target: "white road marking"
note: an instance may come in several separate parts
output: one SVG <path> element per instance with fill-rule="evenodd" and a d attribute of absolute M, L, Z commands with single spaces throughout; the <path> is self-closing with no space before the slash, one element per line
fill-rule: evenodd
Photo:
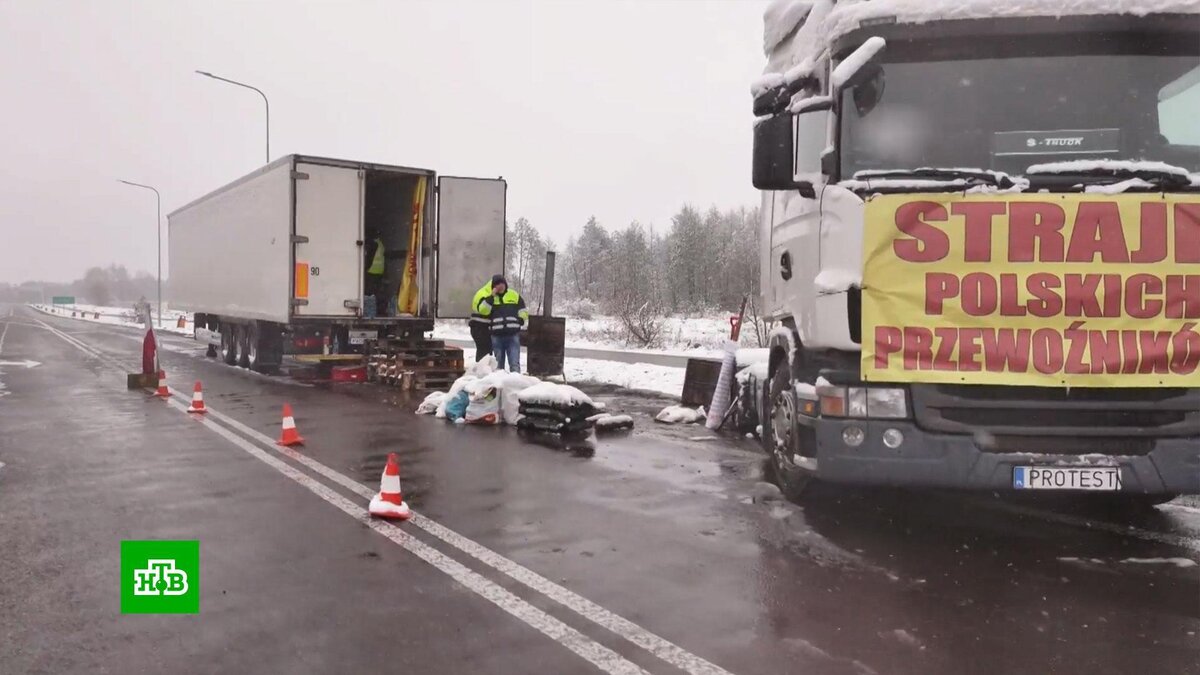
<path fill-rule="evenodd" d="M 612 673 L 648 673 L 643 669 L 509 592 L 394 526 L 372 519 L 362 506 L 356 505 L 324 485 L 213 421 L 201 419 L 206 427 L 310 490 L 416 555 L 514 616 L 550 637 L 603 670 Z M 318 470 L 320 474 L 334 477 L 336 482 L 367 498 L 375 493 L 356 481 L 298 453 L 288 451 L 284 454 Z M 446 529 L 428 519 L 415 515 L 424 525 L 423 529 L 438 528 L 500 561 L 522 570 L 570 595 L 574 595 L 513 562 Z M 210 417 L 251 436 L 273 450 L 277 448 L 272 439 L 226 415 L 209 408 Z M 49 328 L 57 335 L 87 354 L 97 356 L 95 352 L 79 341 L 59 331 Z M 175 391 L 169 405 L 186 414 L 186 407 L 181 401 L 187 397 Z M 639 630 L 637 626 L 593 604 L 599 612 L 610 615 L 612 625 L 625 624 Z M 712 668 L 689 670 L 694 673 L 723 674 L 727 672 L 709 664 Z M 646 635 L 657 639 L 701 663 L 706 662 L 643 630 Z M 104 355 L 98 357 L 119 367 L 123 367 L 115 359 Z"/>
<path fill-rule="evenodd" d="M 453 579 L 523 622 L 541 632 L 607 673 L 650 675 L 644 669 L 527 602 L 458 562 L 415 538 L 398 527 L 372 518 L 363 506 L 354 503 L 316 480 L 252 444 L 248 441 L 209 419 L 200 419 L 201 423 L 207 428 L 304 487 L 352 517 L 426 562 Z M 187 415 L 186 407 L 177 400 L 169 400 L 170 406 Z"/>
<path fill-rule="evenodd" d="M 414 512 L 412 523 L 452 546 L 554 600 L 594 622 L 635 643 L 671 664 L 691 673 L 722 674 L 726 671 L 621 617 L 483 546 L 437 523 Z M 1014 505 L 984 502 L 991 507 L 1048 521 L 1171 545 L 1200 553 L 1200 539 L 1160 532 Z M 365 498 L 374 497 L 374 491 L 355 480 L 313 459 L 291 449 L 275 446 L 273 439 L 209 407 L 209 414 L 273 450 L 289 457 L 319 474 Z M 53 332 L 74 343 L 79 342 L 47 326 Z M 174 392 L 178 399 L 187 400 L 185 394 Z"/>
<path fill-rule="evenodd" d="M 731 675 L 727 671 L 624 618 L 468 538 L 414 511 L 410 522 L 441 540 L 481 562 L 557 602 L 567 608 L 637 645 L 666 662 L 694 675 Z M 322 463 L 291 448 L 278 446 L 272 438 L 210 407 L 209 415 L 225 423 L 270 449 L 284 455 L 366 499 L 372 498 L 375 494 L 374 490 Z M 180 400 L 191 400 L 179 391 L 174 394 Z"/>
<path fill-rule="evenodd" d="M 5 323 L 4 326 L 3 331 L 0 331 L 0 354 L 2 354 L 4 341 L 9 327 L 9 323 Z M 11 315 L 11 308 L 10 310 L 10 317 Z"/>

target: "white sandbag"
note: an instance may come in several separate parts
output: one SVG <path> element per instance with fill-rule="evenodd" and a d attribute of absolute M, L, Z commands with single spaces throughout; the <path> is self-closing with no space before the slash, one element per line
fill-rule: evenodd
<path fill-rule="evenodd" d="M 477 377 L 470 375 L 465 375 L 457 379 L 437 407 L 436 417 L 444 419 L 446 416 L 446 404 L 469 385 L 477 381 Z"/>
<path fill-rule="evenodd" d="M 436 414 L 443 401 L 447 396 L 446 392 L 430 392 L 425 398 L 416 410 L 416 414 Z"/>
<path fill-rule="evenodd" d="M 706 415 L 705 410 L 702 406 L 698 408 L 694 409 L 681 406 L 669 406 L 658 413 L 655 418 L 659 422 L 670 424 L 692 424 L 697 423 L 705 419 Z"/>

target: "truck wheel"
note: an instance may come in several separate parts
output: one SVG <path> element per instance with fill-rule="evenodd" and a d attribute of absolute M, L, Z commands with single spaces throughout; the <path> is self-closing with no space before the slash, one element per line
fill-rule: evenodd
<path fill-rule="evenodd" d="M 777 484 L 788 500 L 799 501 L 814 478 L 811 472 L 796 465 L 793 461 L 793 455 L 800 454 L 801 440 L 797 431 L 796 417 L 798 408 L 790 371 L 785 361 L 778 366 L 765 396 L 762 418 L 762 444 L 768 453 Z"/>
<path fill-rule="evenodd" d="M 245 368 L 250 368 L 250 353 L 252 340 L 251 337 L 251 327 L 246 325 L 238 325 L 236 332 L 238 347 L 238 366 Z"/>
<path fill-rule="evenodd" d="M 224 363 L 228 365 L 236 365 L 238 360 L 237 338 L 235 332 L 236 327 L 232 324 L 222 324 L 220 328 L 221 342 L 221 356 Z"/>
<path fill-rule="evenodd" d="M 248 347 L 248 355 L 249 367 L 253 370 L 260 372 L 269 373 L 277 370 L 282 360 L 282 342 L 281 335 L 273 323 L 256 323 L 251 326 Z"/>

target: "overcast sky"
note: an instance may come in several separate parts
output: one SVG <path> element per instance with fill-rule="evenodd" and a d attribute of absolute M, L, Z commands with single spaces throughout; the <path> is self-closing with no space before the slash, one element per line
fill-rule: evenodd
<path fill-rule="evenodd" d="M 761 70 L 761 1 L 451 1 L 233 2 L 0 0 L 0 78 L 5 90 L 0 117 L 0 281 L 77 279 L 88 266 L 115 263 L 154 272 L 154 195 L 116 183 L 119 177 L 159 187 L 165 213 L 264 164 L 263 102 L 255 93 L 194 75 L 196 68 L 257 85 L 271 97 L 271 157 L 295 152 L 423 167 L 454 175 L 503 176 L 509 181 L 509 218 L 523 216 L 562 243 L 594 213 L 609 228 L 636 220 L 664 229 L 681 203 L 733 207 L 757 202 L 750 182 L 751 104 L 748 84 Z"/>

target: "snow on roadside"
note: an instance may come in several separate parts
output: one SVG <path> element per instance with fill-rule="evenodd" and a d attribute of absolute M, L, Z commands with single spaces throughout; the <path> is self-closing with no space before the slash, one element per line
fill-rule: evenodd
<path fill-rule="evenodd" d="M 721 358 L 730 332 L 729 315 L 715 315 L 703 317 L 668 317 L 663 320 L 662 349 L 633 348 L 623 343 L 619 336 L 622 332 L 619 321 L 616 317 L 597 316 L 589 319 L 566 317 L 566 344 L 568 348 L 593 349 L 704 358 Z M 443 320 L 436 323 L 433 338 L 471 340 L 467 321 Z M 752 325 L 747 324 L 742 330 L 740 344 L 743 353 L 758 347 Z"/>
<path fill-rule="evenodd" d="M 1175 558 L 1128 558 L 1121 560 L 1122 563 L 1131 564 L 1158 564 L 1171 565 L 1181 568 L 1188 568 L 1197 566 L 1196 562 L 1190 559 L 1177 557 Z"/>
<path fill-rule="evenodd" d="M 119 307 L 88 305 L 57 305 L 31 304 L 31 308 L 46 314 L 94 323 L 143 329 L 143 325 L 136 320 L 136 313 L 131 309 Z M 161 332 L 189 336 L 193 336 L 193 327 L 191 315 L 182 311 L 168 310 L 165 314 L 162 327 L 158 328 Z M 177 322 L 180 317 L 185 317 L 185 328 L 181 329 L 177 327 Z M 73 311 L 77 316 L 70 316 Z"/>

